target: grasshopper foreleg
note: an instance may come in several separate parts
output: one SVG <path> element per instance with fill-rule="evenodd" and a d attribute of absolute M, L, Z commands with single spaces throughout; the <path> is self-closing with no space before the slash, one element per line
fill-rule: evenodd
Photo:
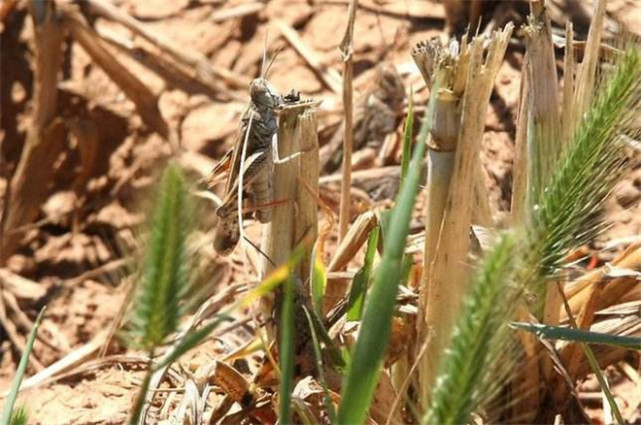
<path fill-rule="evenodd" d="M 296 152 L 281 159 L 278 149 L 278 144 L 277 135 L 274 135 L 272 139 L 273 162 L 274 164 L 281 165 L 286 163 L 294 159 L 298 158 L 304 153 L 310 152 L 312 150 L 311 148 L 307 149 L 303 149 Z"/>

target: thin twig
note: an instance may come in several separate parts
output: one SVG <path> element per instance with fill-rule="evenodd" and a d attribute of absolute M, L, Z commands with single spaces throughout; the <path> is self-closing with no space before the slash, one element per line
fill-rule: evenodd
<path fill-rule="evenodd" d="M 230 71 L 223 68 L 212 66 L 204 55 L 199 52 L 176 46 L 171 42 L 153 32 L 138 21 L 116 7 L 112 3 L 94 0 L 86 0 L 86 3 L 93 12 L 105 18 L 121 24 L 129 29 L 163 51 L 168 53 L 177 61 L 187 66 L 194 68 L 201 78 L 208 81 L 213 84 L 216 78 L 219 78 L 235 88 L 246 89 L 249 84 L 248 80 L 240 77 Z"/>
<path fill-rule="evenodd" d="M 312 69 L 331 90 L 337 94 L 341 92 L 341 78 L 336 71 L 328 67 L 321 62 L 318 54 L 307 45 L 298 35 L 295 30 L 282 20 L 276 19 L 273 22 L 285 38 L 307 63 Z"/>
<path fill-rule="evenodd" d="M 218 23 L 228 20 L 258 13 L 260 11 L 266 7 L 265 3 L 261 2 L 255 2 L 251 3 L 242 3 L 231 7 L 216 11 L 212 14 L 210 18 L 213 22 Z"/>
<path fill-rule="evenodd" d="M 135 105 L 145 124 L 165 138 L 171 138 L 170 130 L 159 109 L 157 96 L 138 78 L 116 59 L 108 50 L 96 32 L 90 28 L 82 15 L 70 7 L 63 8 L 65 25 L 70 31 L 75 41 L 79 43 L 96 64 L 101 67 Z"/>
<path fill-rule="evenodd" d="M 353 40 L 355 16 L 357 4 L 357 0 L 352 0 L 349 5 L 348 12 L 348 21 L 345 33 L 339 47 L 341 53 L 344 66 L 342 95 L 345 114 L 345 132 L 343 144 L 343 151 L 344 155 L 342 163 L 341 201 L 340 205 L 339 226 L 339 240 L 342 240 L 346 235 L 350 218 L 351 203 L 350 198 L 351 176 L 351 159 L 353 147 L 353 90 L 352 83 L 353 61 Z"/>

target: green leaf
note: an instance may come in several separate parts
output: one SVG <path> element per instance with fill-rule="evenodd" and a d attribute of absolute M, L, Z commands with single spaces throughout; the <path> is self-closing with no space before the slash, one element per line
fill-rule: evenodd
<path fill-rule="evenodd" d="M 410 93 L 408 105 L 408 112 L 406 120 L 404 126 L 404 131 L 403 144 L 401 164 L 401 182 L 405 180 L 409 167 L 411 155 L 411 147 L 413 128 L 414 123 L 413 100 L 413 92 L 410 88 Z"/>
<path fill-rule="evenodd" d="M 214 321 L 193 332 L 188 333 L 173 349 L 169 354 L 164 357 L 152 367 L 153 371 L 159 370 L 173 363 L 184 354 L 201 343 L 218 327 L 223 323 L 227 321 L 233 321 L 232 317 L 225 313 L 220 313 Z"/>
<path fill-rule="evenodd" d="M 262 281 L 260 285 L 254 288 L 234 306 L 237 308 L 242 308 L 250 306 L 254 301 L 270 293 L 276 289 L 290 277 L 292 268 L 295 267 L 305 254 L 307 245 L 304 243 L 300 243 L 293 251 L 288 261 L 274 270 Z"/>
<path fill-rule="evenodd" d="M 348 306 L 347 321 L 356 321 L 361 319 L 365 298 L 369 283 L 375 254 L 377 249 L 379 236 L 380 227 L 377 226 L 370 231 L 368 238 L 367 248 L 365 256 L 364 264 L 354 277 L 353 282 L 348 299 Z"/>
<path fill-rule="evenodd" d="M 587 344 L 581 343 L 580 345 L 586 356 L 593 372 L 598 380 L 602 390 L 615 417 L 618 425 L 625 425 L 625 421 L 622 416 L 617 403 L 610 390 L 609 386 L 605 377 L 600 369 L 598 362 L 592 350 Z"/>
<path fill-rule="evenodd" d="M 407 177 L 403 182 L 396 204 L 390 214 L 389 227 L 384 233 L 385 249 L 365 306 L 360 330 L 349 365 L 342 398 L 338 413 L 338 424 L 361 424 L 365 421 L 377 382 L 389 341 L 391 326 L 401 274 L 401 268 L 406 239 L 416 197 L 418 193 L 422 172 L 422 165 L 426 150 L 426 140 L 429 130 L 429 121 L 424 119 Z"/>
<path fill-rule="evenodd" d="M 318 255 L 318 247 L 316 244 L 312 252 L 313 264 L 310 289 L 312 304 L 314 310 L 318 316 L 322 316 L 323 301 L 324 297 L 327 280 L 327 274 L 322 260 Z"/>
<path fill-rule="evenodd" d="M 291 277 L 285 281 L 284 290 L 284 297 L 281 310 L 280 325 L 279 360 L 281 372 L 280 383 L 280 397 L 279 422 L 283 424 L 288 424 L 292 423 L 291 407 L 291 399 L 293 388 L 293 383 L 295 363 L 294 342 L 294 284 Z"/>
<path fill-rule="evenodd" d="M 142 414 L 143 407 L 145 403 L 147 393 L 148 393 L 151 380 L 154 371 L 150 368 L 146 372 L 133 405 L 130 415 L 128 423 L 131 425 L 138 425 Z M 149 361 L 153 358 L 154 351 L 154 347 L 152 347 L 149 352 Z"/>
<path fill-rule="evenodd" d="M 588 344 L 593 344 L 608 345 L 621 348 L 637 350 L 641 350 L 641 338 L 619 336 L 571 328 L 521 322 L 512 322 L 509 326 L 514 329 L 520 329 L 535 334 L 538 338 L 543 339 L 561 340 L 579 343 L 587 358 L 593 372 L 597 378 L 609 404 L 619 424 L 621 425 L 625 423 L 619 409 L 617 404 L 612 395 L 607 382 L 600 369 L 597 359 Z"/>
<path fill-rule="evenodd" d="M 310 313 L 304 305 L 303 307 L 311 334 L 315 357 L 319 380 L 324 392 L 324 402 L 330 419 L 330 423 L 335 424 L 337 423 L 336 413 L 324 372 L 323 359 L 319 341 L 317 336 L 314 322 Z"/>
<path fill-rule="evenodd" d="M 13 415 L 18 411 L 14 412 L 14 406 L 27 366 L 29 357 L 33 348 L 38 329 L 46 309 L 46 305 L 40 312 L 28 337 L 24 352 L 23 352 L 10 390 L 5 401 L 2 413 L 0 417 L 0 425 L 9 425 Z"/>
<path fill-rule="evenodd" d="M 545 339 L 559 340 L 591 344 L 607 345 L 626 349 L 641 350 L 641 338 L 614 335 L 564 327 L 518 322 L 513 322 L 509 324 L 511 328 L 524 330 L 535 334 L 538 338 Z"/>
<path fill-rule="evenodd" d="M 325 347 L 333 366 L 340 372 L 342 372 L 346 365 L 343 355 L 330 336 L 320 315 L 316 314 L 312 309 L 309 313 L 315 326 L 315 331 L 320 338 Z"/>

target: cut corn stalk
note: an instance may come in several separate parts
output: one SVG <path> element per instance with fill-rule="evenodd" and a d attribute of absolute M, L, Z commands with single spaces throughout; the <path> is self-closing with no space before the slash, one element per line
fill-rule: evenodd
<path fill-rule="evenodd" d="M 566 145 L 571 141 L 574 127 L 574 114 L 575 110 L 573 97 L 575 80 L 574 76 L 575 68 L 574 50 L 573 43 L 574 35 L 572 22 L 566 24 L 565 36 L 566 40 L 564 60 L 563 91 L 562 122 L 562 136 L 563 144 Z"/>
<path fill-rule="evenodd" d="M 294 249 L 303 240 L 315 241 L 317 233 L 317 206 L 315 193 L 309 193 L 309 189 L 317 191 L 318 183 L 318 142 L 315 103 L 310 102 L 285 107 L 279 116 L 278 144 L 279 157 L 289 158 L 281 163 L 274 164 L 274 172 L 272 180 L 274 199 L 285 202 L 274 207 L 271 221 L 265 229 L 262 244 L 262 250 L 265 255 L 262 264 L 262 276 L 266 276 L 278 266 L 287 263 Z M 312 244 L 310 243 L 301 261 L 294 271 L 294 286 L 307 281 L 310 273 L 312 262 Z M 272 317 L 272 310 L 275 304 L 269 295 L 262 299 L 261 303 L 265 317 Z M 310 293 L 302 288 L 293 288 L 301 294 Z M 273 296 L 282 298 L 282 290 L 277 290 Z M 273 329 L 268 328 L 268 335 L 273 337 Z M 298 153 L 298 157 L 289 157 Z"/>
<path fill-rule="evenodd" d="M 528 143 L 529 159 L 529 189 L 531 193 L 531 202 L 538 202 L 538 197 L 549 177 L 560 151 L 560 124 L 558 108 L 558 87 L 554 49 L 551 37 L 551 24 L 544 10 L 541 14 L 531 14 L 528 18 L 528 24 L 524 29 L 526 37 L 528 59 L 526 63 L 526 73 L 529 91 Z"/>
<path fill-rule="evenodd" d="M 433 258 L 425 258 L 427 281 L 423 280 L 422 297 L 421 303 L 426 309 L 425 322 L 418 325 L 425 337 L 428 327 L 430 340 L 420 376 L 421 395 L 426 398 L 436 376 L 441 358 L 449 343 L 450 336 L 463 299 L 466 294 L 467 267 L 465 266 L 470 244 L 470 232 L 474 202 L 474 183 L 476 179 L 481 138 L 484 130 L 486 112 L 495 77 L 502 60 L 514 25 L 508 24 L 504 30 L 495 32 L 487 47 L 487 54 L 484 60 L 483 37 L 477 37 L 470 42 L 469 46 L 464 42 L 462 46 L 459 72 L 463 73 L 466 77 L 461 104 L 461 120 L 453 171 L 437 242 L 426 241 L 427 246 L 434 244 Z M 428 224 L 433 218 L 427 216 Z M 426 256 L 432 250 L 426 249 Z M 437 80 L 436 84 L 446 85 Z M 433 237 L 431 232 L 426 238 Z"/>
<path fill-rule="evenodd" d="M 531 221 L 527 207 L 528 203 L 528 181 L 527 130 L 527 125 L 530 106 L 528 80 L 526 76 L 526 70 L 528 66 L 529 59 L 529 55 L 525 54 L 523 69 L 521 75 L 520 92 L 516 127 L 515 144 L 515 155 L 513 169 L 513 181 L 511 207 L 511 223 L 525 225 Z"/>
<path fill-rule="evenodd" d="M 599 60 L 600 48 L 604 25 L 606 0 L 596 0 L 594 12 L 585 49 L 584 57 L 580 65 L 578 66 L 574 96 L 574 103 L 575 109 L 573 113 L 573 117 L 575 121 L 575 127 L 579 124 L 583 118 L 584 113 L 588 110 L 592 101 L 596 79 L 596 71 Z"/>
<path fill-rule="evenodd" d="M 428 173 L 426 189 L 426 197 L 428 201 L 425 212 L 425 238 L 421 289 L 423 293 L 419 300 L 419 314 L 417 325 L 421 341 L 428 338 L 428 329 L 425 317 L 427 309 L 428 270 L 434 257 L 454 167 L 460 122 L 460 99 L 465 82 L 459 81 L 465 79 L 468 54 L 466 49 L 459 53 L 457 44 L 453 42 L 448 51 L 434 38 L 426 43 L 419 43 L 412 52 L 414 60 L 431 90 L 434 90 L 433 99 L 433 114 L 426 118 L 431 121 L 430 135 L 428 139 Z M 462 39 L 463 49 L 467 48 L 467 37 Z M 422 399 L 428 394 L 426 387 Z M 423 361 L 421 369 L 426 365 Z"/>

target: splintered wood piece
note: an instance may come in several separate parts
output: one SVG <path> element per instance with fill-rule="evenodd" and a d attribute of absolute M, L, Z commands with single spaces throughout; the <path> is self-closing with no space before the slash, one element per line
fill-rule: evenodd
<path fill-rule="evenodd" d="M 318 185 L 320 172 L 318 160 L 319 145 L 318 134 L 318 124 L 315 114 L 308 111 L 302 114 L 300 118 L 299 134 L 301 145 L 300 171 L 297 176 L 298 183 L 296 196 L 298 211 L 294 237 L 296 241 L 301 241 L 308 237 L 316 241 L 318 233 Z M 309 282 L 305 277 L 310 275 L 313 265 L 313 259 L 310 252 L 301 262 L 299 266 L 299 271 L 303 284 L 303 292 L 307 294 Z"/>
<path fill-rule="evenodd" d="M 83 16 L 71 7 L 63 8 L 65 26 L 69 29 L 75 41 L 79 43 L 87 53 L 105 72 L 134 103 L 145 124 L 165 138 L 170 138 L 169 127 L 162 116 L 158 107 L 158 100 L 156 95 L 113 56 L 108 50 L 96 32 L 88 26 Z"/>
<path fill-rule="evenodd" d="M 369 234 L 378 224 L 378 219 L 374 212 L 368 211 L 358 216 L 349 229 L 336 251 L 327 269 L 328 273 L 334 273 L 343 270 L 365 243 L 367 241 Z M 347 290 L 349 286 L 342 280 L 328 278 L 323 304 L 323 312 L 326 313 L 345 297 Z"/>
<path fill-rule="evenodd" d="M 86 344 L 76 348 L 64 357 L 43 369 L 34 375 L 24 380 L 21 387 L 22 390 L 40 385 L 52 378 L 69 371 L 69 370 L 78 366 L 97 354 L 100 348 L 104 343 L 109 332 L 105 330 L 97 334 L 91 341 Z"/>
<path fill-rule="evenodd" d="M 528 60 L 526 69 L 527 85 L 529 89 L 528 127 L 532 133 L 528 136 L 531 146 L 527 149 L 532 153 L 529 158 L 529 187 L 538 190 L 543 187 L 553 170 L 562 147 L 560 142 L 561 134 L 560 125 L 557 75 L 555 54 L 551 36 L 551 25 L 547 14 L 543 12 L 533 13 L 528 18 L 528 24 L 524 28 L 526 39 Z"/>
<path fill-rule="evenodd" d="M 331 90 L 337 94 L 341 94 L 341 89 L 342 79 L 336 71 L 323 64 L 319 58 L 321 56 L 311 49 L 300 37 L 295 30 L 285 22 L 279 19 L 275 19 L 271 21 L 275 25 L 285 38 L 307 63 L 312 69 Z"/>
<path fill-rule="evenodd" d="M 215 11 L 211 16 L 211 20 L 216 23 L 219 23 L 227 20 L 245 16 L 255 14 L 264 9 L 266 4 L 262 2 L 251 2 L 249 3 L 243 3 L 227 8 Z"/>
<path fill-rule="evenodd" d="M 348 232 L 336 251 L 328 267 L 328 272 L 333 272 L 342 270 L 361 248 L 367 240 L 370 232 L 378 223 L 378 219 L 374 212 L 368 211 L 358 216 L 350 227 Z"/>
<path fill-rule="evenodd" d="M 200 368 L 196 373 L 195 377 L 197 386 L 202 389 L 206 383 L 210 385 L 216 385 L 220 387 L 231 397 L 233 401 L 244 407 L 249 406 L 252 402 L 254 397 L 250 392 L 250 384 L 237 370 L 223 362 L 215 360 L 204 368 Z"/>
<path fill-rule="evenodd" d="M 581 63 L 578 67 L 574 95 L 574 107 L 573 116 L 575 121 L 574 126 L 575 128 L 583 118 L 584 113 L 587 111 L 592 100 L 596 78 L 596 71 L 599 60 L 600 46 L 604 28 L 606 0 L 596 0 L 586 44 L 585 54 Z"/>
<path fill-rule="evenodd" d="M 45 295 L 47 291 L 44 285 L 35 282 L 16 274 L 5 268 L 0 268 L 0 280 L 2 289 L 10 292 L 19 299 L 28 300 L 33 302 L 41 299 Z"/>
<path fill-rule="evenodd" d="M 315 193 L 318 193 L 318 147 L 317 124 L 315 116 L 317 103 L 302 101 L 303 107 L 289 107 L 282 110 L 279 117 L 278 134 L 278 157 L 283 158 L 290 158 L 274 165 L 272 184 L 274 199 L 291 201 L 274 207 L 272 213 L 272 219 L 267 226 L 263 235 L 262 250 L 265 254 L 261 269 L 261 277 L 265 276 L 277 267 L 287 262 L 295 248 L 304 241 L 315 241 L 318 233 L 318 207 Z M 303 285 L 308 281 L 312 258 L 312 244 L 309 243 L 299 265 L 294 269 L 293 274 L 298 299 L 304 300 L 307 293 Z M 273 317 L 276 307 L 282 303 L 282 291 L 277 291 L 272 296 L 261 299 L 262 313 L 267 317 Z M 276 335 L 276 329 L 267 326 L 267 332 L 270 339 Z M 309 193 L 310 188 L 315 194 Z"/>
<path fill-rule="evenodd" d="M 426 259 L 427 285 L 421 289 L 427 297 L 425 319 L 419 324 L 421 335 L 427 336 L 426 325 L 439 331 L 432 334 L 421 375 L 425 378 L 422 383 L 421 395 L 429 400 L 429 390 L 436 377 L 439 363 L 449 343 L 451 332 L 467 290 L 465 283 L 468 269 L 464 267 L 470 246 L 469 230 L 472 222 L 474 183 L 476 179 L 480 147 L 490 95 L 494 86 L 494 80 L 504 56 L 513 28 L 513 24 L 508 24 L 503 30 L 495 31 L 487 46 L 487 54 L 484 54 L 484 39 L 478 36 L 470 42 L 469 47 L 463 45 L 461 52 L 469 52 L 466 85 L 463 94 L 460 131 L 458 137 L 452 177 L 446 205 L 433 258 Z"/>
<path fill-rule="evenodd" d="M 50 189 L 48 184 L 54 171 L 54 160 L 63 150 L 66 133 L 63 122 L 57 117 L 58 75 L 62 62 L 62 47 L 64 33 L 56 14 L 56 2 L 28 2 L 29 10 L 34 20 L 35 34 L 35 54 L 34 65 L 32 118 L 20 159 L 10 183 L 4 206 L 2 225 L 2 240 L 0 248 L 0 265 L 4 265 L 9 257 L 15 253 L 23 236 L 23 233 L 7 233 L 31 222 L 38 216 L 40 206 L 49 194 Z"/>
<path fill-rule="evenodd" d="M 138 35 L 144 38 L 153 45 L 172 56 L 178 62 L 188 67 L 195 69 L 201 79 L 207 81 L 211 84 L 215 84 L 215 79 L 219 78 L 236 88 L 246 89 L 249 84 L 249 80 L 238 76 L 232 72 L 223 68 L 214 67 L 210 64 L 206 57 L 199 52 L 179 47 L 150 30 L 143 24 L 118 8 L 109 2 L 93 0 L 87 0 L 86 3 L 93 12 L 105 18 L 121 24 Z"/>
<path fill-rule="evenodd" d="M 529 112 L 530 106 L 528 80 L 526 71 L 530 58 L 527 54 L 524 59 L 523 69 L 521 73 L 520 88 L 515 139 L 515 153 L 513 169 L 513 188 L 511 206 L 511 221 L 516 224 L 523 223 L 527 223 L 526 211 L 528 179 L 528 157 L 527 134 Z"/>
<path fill-rule="evenodd" d="M 206 95 L 213 99 L 226 100 L 231 97 L 226 95 L 224 86 L 203 78 L 196 72 L 174 61 L 167 55 L 158 54 L 145 46 L 140 45 L 129 39 L 123 37 L 114 31 L 110 31 L 102 28 L 97 28 L 97 32 L 100 37 L 120 51 L 141 64 L 162 78 L 169 84 L 174 87 L 178 88 L 189 94 L 196 94 L 201 93 Z"/>
<path fill-rule="evenodd" d="M 572 313 L 577 314 L 589 300 L 591 292 L 590 288 L 599 282 L 605 280 L 608 273 L 608 267 L 605 266 L 585 274 L 573 282 L 570 283 L 565 286 L 565 291 Z M 634 278 L 625 276 L 612 279 L 606 284 L 600 297 L 598 307 L 605 308 L 616 304 L 620 298 L 633 288 L 639 282 Z M 641 265 L 641 248 L 638 244 L 634 244 L 627 249 L 612 262 L 611 265 L 625 269 L 638 269 Z M 563 308 L 561 311 L 561 320 L 567 320 L 567 315 Z"/>
<path fill-rule="evenodd" d="M 343 61 L 342 99 L 343 101 L 344 117 L 343 159 L 341 189 L 341 196 L 339 218 L 339 241 L 344 238 L 348 228 L 350 219 L 351 202 L 350 198 L 351 178 L 351 160 L 354 140 L 353 127 L 354 114 L 353 107 L 353 48 L 354 26 L 357 0 L 351 0 L 348 7 L 348 19 L 346 29 L 343 37 L 339 46 Z"/>
<path fill-rule="evenodd" d="M 574 35 L 572 21 L 566 23 L 565 35 L 566 41 L 564 58 L 563 85 L 563 97 L 561 122 L 562 135 L 564 144 L 569 144 L 573 135 L 574 121 L 574 103 L 575 67 L 575 62 L 573 44 Z"/>

